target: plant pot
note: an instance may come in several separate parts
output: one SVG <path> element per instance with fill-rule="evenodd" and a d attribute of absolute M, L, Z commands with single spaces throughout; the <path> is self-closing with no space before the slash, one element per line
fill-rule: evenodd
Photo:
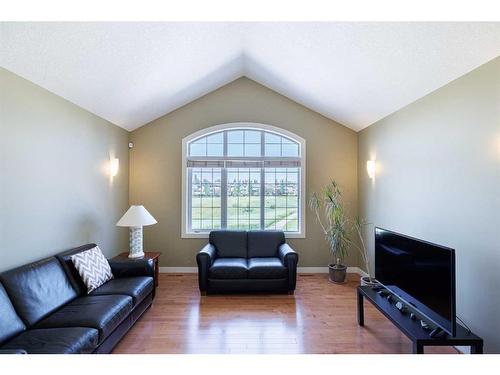
<path fill-rule="evenodd" d="M 360 284 L 361 286 L 365 286 L 374 287 L 379 285 L 379 284 L 374 278 L 366 277 L 368 276 L 363 276 L 361 277 L 360 278 Z"/>
<path fill-rule="evenodd" d="M 330 264 L 329 267 L 329 278 L 331 282 L 338 283 L 344 283 L 346 278 L 346 273 L 347 268 L 345 265 L 339 264 Z"/>

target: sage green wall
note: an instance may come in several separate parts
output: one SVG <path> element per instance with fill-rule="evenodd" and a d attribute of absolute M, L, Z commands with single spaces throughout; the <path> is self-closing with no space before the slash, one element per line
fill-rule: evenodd
<path fill-rule="evenodd" d="M 457 313 L 474 331 L 485 339 L 485 349 L 489 352 L 500 352 L 500 298 L 498 292 L 500 281 L 500 57 L 492 61 L 367 128 L 359 133 L 358 175 L 359 179 L 359 213 L 376 225 L 457 249 L 456 250 L 457 294 Z M 372 158 L 377 160 L 377 173 L 374 182 L 367 178 L 366 161 Z M 370 232 L 369 243 L 373 254 L 373 234 Z"/>
<path fill-rule="evenodd" d="M 115 223 L 128 207 L 128 139 L 129 133 L 24 79 L 0 67 L 0 271 L 49 256 L 59 251 L 90 242 L 98 243 L 107 256 L 128 247 L 128 229 L 115 227 Z M 111 180 L 106 169 L 111 154 L 120 159 L 120 169 L 118 175 Z"/>
<path fill-rule="evenodd" d="M 218 124 L 237 122 L 252 122 L 268 124 L 288 130 L 306 139 L 306 195 L 319 190 L 333 178 L 343 186 L 346 200 L 351 216 L 357 212 L 357 136 L 355 132 L 324 117 L 246 78 L 241 78 L 195 101 L 132 132 L 131 139 L 135 145 L 130 154 L 130 204 L 143 204 L 158 219 L 158 224 L 144 228 L 145 248 L 163 252 L 160 266 L 179 267 L 196 267 L 195 254 L 206 243 L 206 239 L 181 239 L 181 183 L 182 139 L 198 130 Z M 319 227 L 311 213 L 306 211 L 306 238 L 288 240 L 300 255 L 299 266 L 325 266 L 329 260 L 329 252 Z M 353 256 L 347 263 L 356 265 L 358 256 Z"/>

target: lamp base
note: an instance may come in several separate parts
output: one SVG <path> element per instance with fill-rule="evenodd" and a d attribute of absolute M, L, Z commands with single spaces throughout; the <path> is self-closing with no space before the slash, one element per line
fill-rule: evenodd
<path fill-rule="evenodd" d="M 139 258 L 144 257 L 143 246 L 143 231 L 142 227 L 131 227 L 130 230 L 130 250 L 128 258 Z"/>
<path fill-rule="evenodd" d="M 131 259 L 138 258 L 143 258 L 145 256 L 144 252 L 141 251 L 140 253 L 129 253 L 128 258 L 133 258 Z"/>

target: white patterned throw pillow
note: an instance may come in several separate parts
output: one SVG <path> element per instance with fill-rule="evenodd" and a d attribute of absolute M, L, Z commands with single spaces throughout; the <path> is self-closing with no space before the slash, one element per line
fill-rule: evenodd
<path fill-rule="evenodd" d="M 75 267 L 79 273 L 83 281 L 87 288 L 87 293 L 90 293 L 105 283 L 113 278 L 113 276 L 110 265 L 100 249 L 97 246 L 89 250 L 71 256 L 71 259 Z"/>

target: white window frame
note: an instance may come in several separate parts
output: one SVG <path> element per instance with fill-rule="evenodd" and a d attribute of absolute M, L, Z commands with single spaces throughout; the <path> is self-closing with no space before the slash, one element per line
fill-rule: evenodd
<path fill-rule="evenodd" d="M 188 197 L 187 187 L 189 186 L 187 168 L 187 162 L 188 146 L 191 141 L 201 137 L 225 130 L 238 130 L 238 128 L 261 130 L 270 132 L 290 138 L 299 144 L 300 150 L 301 167 L 300 176 L 300 202 L 298 219 L 299 221 L 299 232 L 284 232 L 287 238 L 306 238 L 306 141 L 301 137 L 287 130 L 274 126 L 266 124 L 247 122 L 237 122 L 233 123 L 228 123 L 212 126 L 193 133 L 182 139 L 182 211 L 181 238 L 208 238 L 209 232 L 187 232 L 189 216 Z"/>

